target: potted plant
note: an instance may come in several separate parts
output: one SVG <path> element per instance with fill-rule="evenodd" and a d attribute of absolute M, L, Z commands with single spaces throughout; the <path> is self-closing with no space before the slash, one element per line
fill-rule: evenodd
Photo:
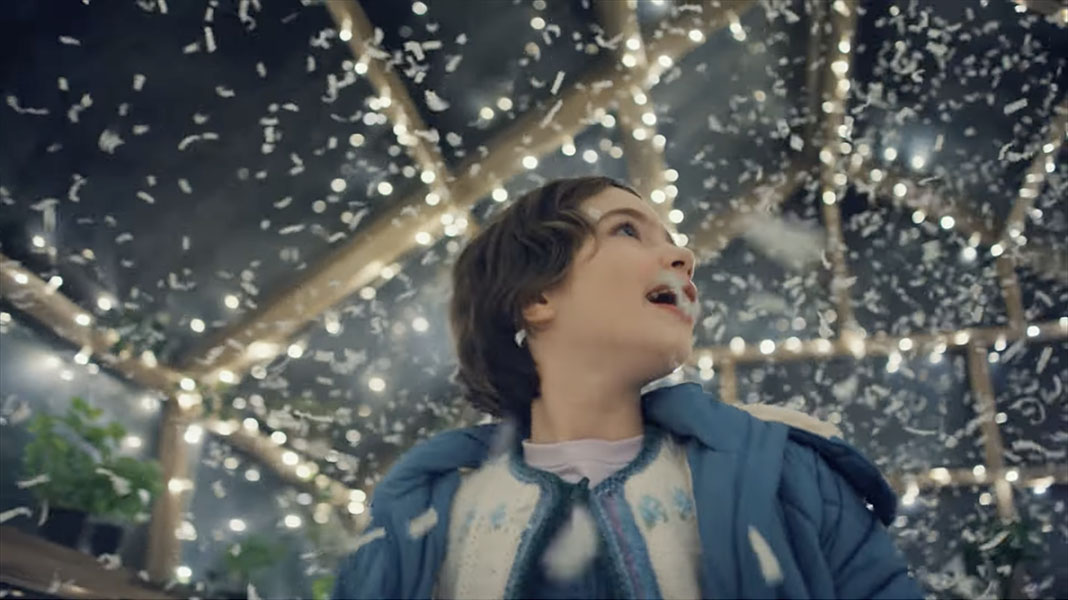
<path fill-rule="evenodd" d="M 24 450 L 22 465 L 24 476 L 35 482 L 31 490 L 38 501 L 46 502 L 49 508 L 49 517 L 42 528 L 42 536 L 57 543 L 76 548 L 88 515 L 121 521 L 143 522 L 148 519 L 153 500 L 162 490 L 162 476 L 158 463 L 117 455 L 117 447 L 127 431 L 117 422 L 99 423 L 102 412 L 78 397 L 72 399 L 64 416 L 39 413 L 27 425 L 32 438 Z M 115 524 L 104 524 L 93 531 L 92 550 L 95 554 L 116 551 L 122 529 Z"/>
<path fill-rule="evenodd" d="M 248 595 L 248 587 L 259 573 L 275 564 L 284 552 L 284 545 L 271 541 L 266 535 L 252 534 L 231 545 L 225 554 L 222 566 L 223 576 L 215 569 L 208 574 L 213 587 L 212 593 L 215 597 L 233 599 L 245 599 Z"/>

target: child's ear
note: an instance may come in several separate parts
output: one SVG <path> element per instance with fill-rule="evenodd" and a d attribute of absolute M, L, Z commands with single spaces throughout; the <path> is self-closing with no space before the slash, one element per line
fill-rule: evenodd
<path fill-rule="evenodd" d="M 545 294 L 540 294 L 537 300 L 527 305 L 522 311 L 523 317 L 525 322 L 536 328 L 544 325 L 551 321 L 555 315 L 555 308 Z"/>

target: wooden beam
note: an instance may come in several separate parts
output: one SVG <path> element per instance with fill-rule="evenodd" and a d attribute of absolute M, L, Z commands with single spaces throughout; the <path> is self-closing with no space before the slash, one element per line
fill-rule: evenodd
<path fill-rule="evenodd" d="M 934 333 L 919 333 L 902 336 L 890 336 L 880 333 L 866 337 L 846 337 L 835 340 L 820 338 L 801 340 L 797 338 L 773 341 L 774 347 L 768 354 L 762 351 L 759 344 L 747 343 L 744 348 L 736 350 L 723 346 L 708 347 L 695 349 L 688 364 L 696 368 L 698 360 L 705 355 L 711 357 L 716 366 L 730 361 L 735 364 L 752 364 L 822 360 L 841 357 L 888 356 L 895 354 L 927 354 L 944 352 L 955 347 L 963 347 L 971 342 L 992 345 L 999 342 L 1009 343 L 1022 339 L 1031 343 L 1044 341 L 1068 339 L 1068 316 L 1057 320 L 1035 323 L 1023 329 L 1008 327 L 984 327 Z"/>
<path fill-rule="evenodd" d="M 1006 220 L 998 239 L 1004 248 L 1012 248 L 1016 246 L 1016 241 L 1025 232 L 1027 216 L 1046 179 L 1048 164 L 1052 170 L 1056 156 L 1063 145 L 1068 134 L 1068 103 L 1064 103 L 1054 108 L 1054 116 L 1050 123 L 1046 136 L 1038 150 L 1024 177 L 1023 184 Z"/>
<path fill-rule="evenodd" d="M 974 397 L 982 431 L 986 471 L 994 477 L 995 495 L 999 516 L 1005 519 L 1012 518 L 1015 514 L 1011 483 L 1005 479 L 1004 446 L 996 420 L 997 407 L 989 372 L 986 345 L 973 342 L 968 345 L 966 353 L 970 388 Z"/>
<path fill-rule="evenodd" d="M 935 489 L 947 487 L 965 487 L 990 485 L 995 476 L 983 465 L 983 470 L 971 469 L 951 469 L 944 467 L 936 467 L 925 472 L 909 473 L 892 473 L 887 475 L 887 480 L 899 494 L 905 493 L 911 483 L 919 489 Z M 1034 487 L 1047 487 L 1051 485 L 1068 483 L 1068 464 L 1058 463 L 1033 467 L 1009 468 L 1000 476 L 1003 481 L 1005 473 L 1015 472 L 1015 476 L 1011 476 L 1018 485 Z"/>
<path fill-rule="evenodd" d="M 652 100 L 648 98 L 645 86 L 636 86 L 627 93 L 620 94 L 617 110 L 622 145 L 630 182 L 645 199 L 652 199 L 656 191 L 656 199 L 652 205 L 665 222 L 673 204 L 665 192 L 667 182 L 665 177 L 666 165 L 661 149 L 655 147 L 656 126 L 643 123 L 643 115 L 647 112 L 654 114 Z M 623 69 L 635 69 L 645 73 L 648 69 L 648 61 L 636 10 L 637 2 L 613 0 L 597 0 L 594 5 L 604 32 L 604 38 L 618 41 L 612 54 Z M 645 101 L 640 104 L 634 97 L 640 94 Z"/>
<path fill-rule="evenodd" d="M 423 231 L 436 238 L 442 228 L 440 217 L 447 212 L 465 214 L 495 187 L 522 171 L 521 161 L 524 156 L 541 157 L 559 148 L 565 140 L 584 130 L 596 109 L 606 107 L 632 84 L 658 77 L 663 68 L 658 60 L 650 64 L 645 73 L 618 73 L 613 64 L 598 68 L 577 81 L 546 106 L 520 116 L 489 142 L 486 157 L 472 156 L 457 170 L 455 179 L 441 193 L 441 201 L 433 206 L 425 204 L 426 190 L 420 190 L 397 202 L 353 239 L 298 276 L 297 280 L 262 303 L 259 309 L 213 335 L 205 345 L 181 359 L 180 364 L 198 379 L 212 380 L 223 368 L 239 375 L 252 366 L 270 359 L 262 353 L 249 352 L 254 342 L 277 353 L 312 320 L 360 288 L 377 280 L 382 267 L 401 259 L 416 245 L 414 235 Z M 647 52 L 652 56 L 664 56 L 676 62 L 699 44 L 690 39 L 686 27 L 699 27 L 706 37 L 727 23 L 731 15 L 755 5 L 755 1 L 730 2 L 730 8 L 714 7 L 711 2 L 701 4 L 706 8 L 700 14 L 684 11 L 677 22 L 669 23 L 663 36 L 648 43 Z"/>
<path fill-rule="evenodd" d="M 188 467 L 188 446 L 183 439 L 189 418 L 174 399 L 163 403 L 158 433 L 157 455 L 163 475 L 163 488 L 154 503 L 147 537 L 146 566 L 150 579 L 161 582 L 173 579 L 181 557 L 181 542 L 176 535 L 183 513 L 192 493 L 192 483 L 189 478 Z"/>
<path fill-rule="evenodd" d="M 820 89 L 820 114 L 822 118 L 819 138 L 820 189 L 821 207 L 827 238 L 827 255 L 831 264 L 832 278 L 831 291 L 841 335 L 859 329 L 852 306 L 852 286 L 846 284 L 850 277 L 845 244 L 841 226 L 841 213 L 838 201 L 847 184 L 845 157 L 851 152 L 841 147 L 850 134 L 842 135 L 840 130 L 844 125 L 852 65 L 854 37 L 858 18 L 856 4 L 836 2 L 829 12 L 829 36 L 822 41 L 825 60 L 823 64 Z"/>
<path fill-rule="evenodd" d="M 737 376 L 734 361 L 726 360 L 719 363 L 718 367 L 720 399 L 727 404 L 737 405 L 740 401 L 737 392 Z"/>
<path fill-rule="evenodd" d="M 439 147 L 435 143 L 415 133 L 428 131 L 428 127 L 422 118 L 405 84 L 390 64 L 391 55 L 376 45 L 374 28 L 360 4 L 354 0 L 332 0 L 324 4 L 337 25 L 342 39 L 348 37 L 347 42 L 357 62 L 366 65 L 367 70 L 365 75 L 380 98 L 389 102 L 381 110 L 393 125 L 399 143 L 407 152 L 422 173 L 430 172 L 433 176 L 428 183 L 451 181 L 452 175 L 448 170 Z"/>

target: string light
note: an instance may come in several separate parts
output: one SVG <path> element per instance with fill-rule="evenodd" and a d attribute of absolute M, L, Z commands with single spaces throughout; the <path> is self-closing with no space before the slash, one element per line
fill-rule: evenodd
<path fill-rule="evenodd" d="M 271 441 L 277 445 L 282 445 L 286 443 L 287 439 L 287 435 L 282 431 L 273 431 L 270 436 Z"/>
<path fill-rule="evenodd" d="M 393 187 L 391 183 L 387 181 L 382 181 L 378 183 L 376 188 L 378 193 L 381 195 L 386 196 L 390 195 L 393 191 Z"/>
<path fill-rule="evenodd" d="M 189 324 L 191 330 L 197 333 L 202 333 L 205 329 L 205 325 L 204 321 L 198 318 L 193 318 Z"/>
<path fill-rule="evenodd" d="M 287 450 L 283 452 L 281 457 L 282 461 L 285 465 L 292 466 L 296 466 L 299 462 L 299 457 L 295 452 Z"/>
<path fill-rule="evenodd" d="M 412 3 L 412 10 L 414 14 L 419 15 L 424 15 L 427 11 L 428 8 L 426 4 L 420 1 L 417 1 Z M 297 517 L 298 521 L 298 527 L 299 525 L 299 517 Z"/>
<path fill-rule="evenodd" d="M 260 480 L 260 471 L 255 468 L 251 468 L 245 471 L 245 479 L 251 482 L 255 482 Z"/>
<path fill-rule="evenodd" d="M 186 430 L 184 436 L 185 441 L 190 444 L 196 444 L 201 441 L 203 434 L 203 429 L 200 425 L 192 424 Z"/>
<path fill-rule="evenodd" d="M 529 170 L 535 169 L 538 164 L 537 158 L 531 155 L 526 155 L 528 156 L 523 157 L 522 162 L 523 167 Z"/>
<path fill-rule="evenodd" d="M 91 323 L 91 319 L 88 315 L 84 314 L 78 314 L 75 318 L 76 323 L 81 326 L 89 326 Z"/>
<path fill-rule="evenodd" d="M 370 378 L 368 382 L 369 389 L 375 392 L 383 392 L 386 386 L 385 381 L 381 378 L 376 376 Z"/>
<path fill-rule="evenodd" d="M 188 377 L 183 377 L 180 382 L 180 389 L 187 391 L 191 391 L 195 390 L 196 384 L 194 380 Z"/>

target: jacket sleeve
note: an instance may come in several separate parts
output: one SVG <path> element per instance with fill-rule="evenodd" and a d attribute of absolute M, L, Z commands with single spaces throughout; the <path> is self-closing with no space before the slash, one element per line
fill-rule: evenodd
<path fill-rule="evenodd" d="M 887 531 L 874 514 L 866 505 L 850 483 L 822 459 L 816 458 L 817 478 L 823 500 L 823 516 L 820 538 L 824 555 L 833 575 L 837 598 L 867 598 L 871 599 L 924 598 L 921 589 L 909 575 L 906 562 L 894 545 Z"/>
<path fill-rule="evenodd" d="M 337 573 L 335 585 L 330 598 L 337 600 L 373 598 L 399 598 L 398 576 L 399 566 L 399 555 L 396 539 L 388 525 L 388 519 L 381 519 L 375 516 L 356 541 L 356 549 L 342 560 Z"/>

